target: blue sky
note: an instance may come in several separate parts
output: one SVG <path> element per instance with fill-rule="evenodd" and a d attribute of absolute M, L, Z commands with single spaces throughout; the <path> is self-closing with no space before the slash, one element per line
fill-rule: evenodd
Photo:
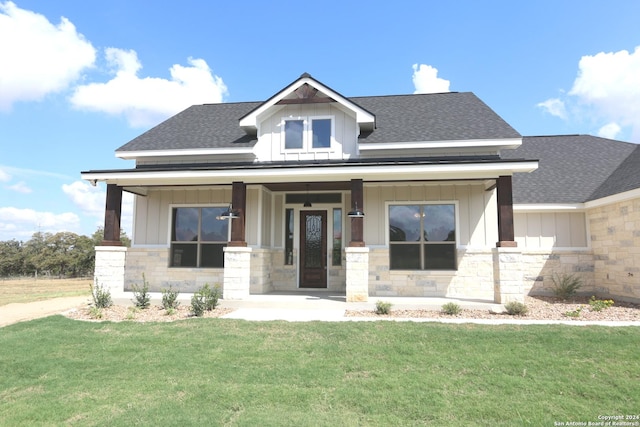
<path fill-rule="evenodd" d="M 276 1 L 211 2 L 186 0 L 173 4 L 154 1 L 0 0 L 0 231 L 0 240 L 28 240 L 34 232 L 70 231 L 89 235 L 103 222 L 105 189 L 80 181 L 80 170 L 133 167 L 131 162 L 115 158 L 114 150 L 159 122 L 192 104 L 265 100 L 306 71 L 344 96 L 358 96 L 471 90 L 523 135 L 587 133 L 640 144 L 640 2 L 635 0 L 438 1 L 326 1 L 320 2 Z M 123 228 L 131 233 L 131 197 L 123 205 Z"/>

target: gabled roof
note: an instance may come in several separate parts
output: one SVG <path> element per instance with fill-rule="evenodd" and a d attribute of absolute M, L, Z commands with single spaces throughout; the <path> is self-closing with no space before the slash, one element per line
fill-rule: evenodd
<path fill-rule="evenodd" d="M 538 170 L 528 174 L 517 174 L 513 176 L 513 198 L 515 204 L 564 204 L 583 203 L 634 189 L 640 188 L 640 147 L 635 144 L 587 135 L 561 135 L 559 136 L 538 136 L 524 137 L 522 145 L 514 150 L 506 150 L 501 153 L 501 157 L 507 159 L 527 158 L 540 160 Z"/>
<path fill-rule="evenodd" d="M 293 102 L 297 103 L 317 101 L 327 101 L 336 103 L 346 110 L 351 112 L 355 117 L 360 128 L 370 130 L 374 128 L 375 122 L 375 115 L 355 103 L 334 90 L 323 84 L 315 79 L 307 73 L 303 73 L 299 78 L 271 97 L 256 108 L 255 108 L 239 119 L 239 125 L 249 133 L 255 133 L 258 124 L 259 118 L 270 113 L 282 103 Z"/>
<path fill-rule="evenodd" d="M 359 143 L 423 142 L 436 141 L 518 139 L 522 136 L 509 125 L 483 102 L 472 93 L 452 93 L 361 97 L 346 98 L 350 102 L 376 115 L 376 128 L 371 131 L 361 133 Z M 251 148 L 256 142 L 256 138 L 245 133 L 239 125 L 239 119 L 265 104 L 261 102 L 208 104 L 192 106 L 139 136 L 118 149 L 117 152 L 133 152 L 151 150 L 168 150 L 238 148 Z"/>

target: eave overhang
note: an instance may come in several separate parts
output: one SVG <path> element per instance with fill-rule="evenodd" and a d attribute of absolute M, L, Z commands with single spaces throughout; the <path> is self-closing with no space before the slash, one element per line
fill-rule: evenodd
<path fill-rule="evenodd" d="M 128 160 L 132 159 L 158 157 L 202 156 L 213 155 L 233 155 L 246 156 L 253 155 L 253 147 L 243 147 L 241 148 L 208 148 L 186 149 L 158 150 L 125 151 L 116 151 L 115 156 L 119 158 Z"/>
<path fill-rule="evenodd" d="M 471 160 L 465 161 L 435 160 L 407 160 L 379 161 L 364 163 L 353 163 L 349 162 L 331 163 L 261 164 L 227 164 L 223 166 L 209 165 L 188 165 L 147 167 L 133 169 L 86 171 L 81 173 L 82 179 L 92 182 L 104 182 L 126 187 L 189 185 L 227 185 L 234 181 L 242 181 L 248 184 L 299 182 L 347 181 L 353 179 L 362 179 L 366 181 L 460 180 L 494 179 L 503 176 L 531 172 L 538 168 L 537 160 L 499 160 Z"/>
<path fill-rule="evenodd" d="M 505 138 L 503 139 L 488 140 L 484 139 L 440 141 L 395 142 L 383 143 L 370 142 L 359 142 L 358 147 L 360 151 L 381 151 L 396 150 L 419 149 L 447 149 L 470 148 L 475 148 L 479 149 L 488 148 L 500 150 L 501 149 L 514 149 L 522 146 L 522 138 Z"/>

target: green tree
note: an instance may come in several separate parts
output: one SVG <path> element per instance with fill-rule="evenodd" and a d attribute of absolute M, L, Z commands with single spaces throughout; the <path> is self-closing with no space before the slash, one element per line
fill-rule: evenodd
<path fill-rule="evenodd" d="M 23 273 L 25 261 L 24 252 L 22 243 L 14 239 L 12 240 L 0 242 L 0 276 L 5 277 L 22 275 Z"/>
<path fill-rule="evenodd" d="M 91 237 L 93 241 L 95 246 L 100 246 L 104 238 L 104 228 L 100 225 L 96 230 Z M 127 247 L 131 247 L 131 239 L 127 235 L 125 231 L 121 229 L 120 236 L 120 240 L 123 246 Z"/>

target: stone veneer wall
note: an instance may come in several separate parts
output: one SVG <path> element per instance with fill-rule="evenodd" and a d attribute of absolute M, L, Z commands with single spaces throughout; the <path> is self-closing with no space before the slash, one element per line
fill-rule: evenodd
<path fill-rule="evenodd" d="M 425 272 L 413 271 L 389 271 L 389 253 L 387 248 L 371 248 L 369 263 L 369 295 L 381 297 L 386 296 L 474 298 L 494 301 L 494 250 L 458 250 L 458 268 L 457 272 L 443 271 L 429 271 Z M 528 251 L 524 247 L 519 254 L 519 265 L 523 279 L 523 295 L 552 295 L 553 284 L 551 278 L 554 273 L 575 273 L 581 277 L 584 284 L 580 292 L 589 293 L 597 292 L 594 282 L 594 255 L 589 251 Z"/>
<path fill-rule="evenodd" d="M 297 250 L 294 250 L 293 257 L 293 265 L 284 265 L 284 249 L 275 249 L 271 251 L 271 291 L 298 291 L 297 276 L 297 270 L 296 266 L 298 262 Z M 337 292 L 344 292 L 346 280 L 346 260 L 343 252 L 342 266 L 331 266 L 331 259 L 328 260 L 329 264 L 327 267 L 328 273 L 327 282 L 328 280 L 327 290 Z"/>
<path fill-rule="evenodd" d="M 272 260 L 274 253 L 274 251 L 267 249 L 252 249 L 250 262 L 251 264 L 250 289 L 250 294 L 260 294 L 267 293 L 274 290 L 272 283 Z"/>
<path fill-rule="evenodd" d="M 554 275 L 573 274 L 582 279 L 583 285 L 579 293 L 589 294 L 595 292 L 594 279 L 594 256 L 590 250 L 577 250 L 549 251 L 539 250 L 529 251 L 524 248 L 521 258 L 521 263 L 523 271 L 523 280 L 524 294 L 533 295 L 553 295 L 554 284 L 552 278 Z"/>
<path fill-rule="evenodd" d="M 594 273 L 595 291 L 598 296 L 640 302 L 640 199 L 636 198 L 590 209 L 587 213 L 590 229 L 595 268 Z"/>
<path fill-rule="evenodd" d="M 124 290 L 132 292 L 132 285 L 142 286 L 143 281 L 142 274 L 144 274 L 151 292 L 158 292 L 171 286 L 182 293 L 193 293 L 206 284 L 213 286 L 218 285 L 222 288 L 223 282 L 223 268 L 169 268 L 169 248 L 138 248 L 134 247 L 127 250 L 126 263 L 124 274 Z"/>
<path fill-rule="evenodd" d="M 448 297 L 471 298 L 493 300 L 494 291 L 493 274 L 493 254 L 491 250 L 484 251 L 458 250 L 458 270 L 454 272 L 448 271 L 394 271 L 389 269 L 389 248 L 371 248 L 369 259 L 369 295 L 378 297 L 389 296 L 412 297 Z"/>

